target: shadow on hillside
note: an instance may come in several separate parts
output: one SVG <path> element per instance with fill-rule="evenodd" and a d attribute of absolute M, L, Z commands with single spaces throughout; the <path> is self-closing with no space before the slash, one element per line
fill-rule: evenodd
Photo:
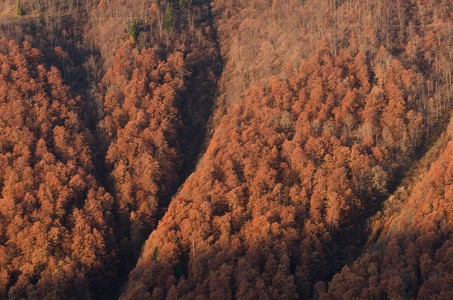
<path fill-rule="evenodd" d="M 445 113 L 428 132 L 425 133 L 422 145 L 417 148 L 410 164 L 397 170 L 393 179 L 390 183 L 387 197 L 381 197 L 376 205 L 365 212 L 361 218 L 346 231 L 331 232 L 332 238 L 330 245 L 333 253 L 339 254 L 331 257 L 330 266 L 333 266 L 330 276 L 322 279 L 329 283 L 334 276 L 342 270 L 344 266 L 351 264 L 364 254 L 367 246 L 371 242 L 372 220 L 378 213 L 386 210 L 386 205 L 387 199 L 396 195 L 401 187 L 407 191 L 410 184 L 416 180 L 418 175 L 417 170 L 422 167 L 429 168 L 430 163 L 441 153 L 441 149 L 431 149 L 437 147 L 450 121 L 450 113 Z"/>

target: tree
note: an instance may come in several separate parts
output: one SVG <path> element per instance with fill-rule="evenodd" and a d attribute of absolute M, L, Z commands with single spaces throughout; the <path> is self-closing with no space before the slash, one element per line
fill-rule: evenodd
<path fill-rule="evenodd" d="M 179 6 L 182 8 L 186 6 L 190 1 L 191 0 L 179 0 Z"/>
<path fill-rule="evenodd" d="M 174 23 L 173 12 L 173 11 L 170 5 L 170 1 L 169 3 L 168 1 L 165 13 L 165 21 L 164 25 L 166 30 L 168 31 L 172 31 L 175 25 Z"/>
<path fill-rule="evenodd" d="M 26 13 L 25 12 L 23 8 L 20 0 L 18 0 L 16 9 L 16 13 L 18 16 L 22 16 Z"/>
<path fill-rule="evenodd" d="M 114 227 L 113 220 L 109 213 L 113 197 L 102 191 L 95 194 L 87 190 L 97 190 L 97 183 L 91 172 L 94 168 L 92 164 L 93 158 L 89 151 L 90 136 L 76 112 L 76 100 L 71 97 L 68 87 L 64 85 L 59 71 L 53 67 L 48 70 L 41 63 L 42 54 L 25 42 L 22 47 L 3 38 L 0 42 L 0 58 L 2 62 L 0 120 L 0 191 L 2 196 L 0 208 L 0 221 L 2 245 L 0 245 L 0 298 L 31 298 L 62 298 L 75 298 L 76 293 L 90 299 L 90 294 L 97 294 L 100 286 L 110 286 L 109 282 L 115 275 L 115 253 L 116 243 L 110 228 Z M 14 76 L 4 76 L 12 70 L 18 70 Z M 11 280 L 11 274 L 17 274 L 19 280 Z"/>
<path fill-rule="evenodd" d="M 139 31 L 139 23 L 134 17 L 129 23 L 128 30 L 129 38 L 134 41 L 135 41 L 138 35 Z"/>

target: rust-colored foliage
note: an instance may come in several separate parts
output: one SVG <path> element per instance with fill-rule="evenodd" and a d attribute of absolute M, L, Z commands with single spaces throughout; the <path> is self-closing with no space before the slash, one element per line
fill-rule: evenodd
<path fill-rule="evenodd" d="M 452 294 L 452 290 L 448 283 L 451 277 L 451 260 L 450 256 L 452 244 L 451 226 L 449 221 L 452 217 L 451 197 L 452 185 L 452 163 L 453 146 L 450 134 L 443 136 L 436 146 L 442 149 L 437 157 L 432 158 L 416 169 L 420 178 L 408 183 L 406 187 L 400 188 L 397 193 L 385 202 L 385 214 L 378 214 L 373 221 L 373 231 L 379 230 L 381 234 L 372 237 L 363 255 L 349 267 L 345 267 L 340 274 L 335 276 L 329 286 L 329 294 L 336 298 L 351 298 L 343 295 L 352 295 L 356 297 L 367 297 L 372 294 L 376 298 L 392 298 L 417 297 L 422 299 L 431 297 L 442 298 L 449 298 Z"/>
<path fill-rule="evenodd" d="M 101 128 L 105 133 L 105 139 L 109 144 L 106 156 L 107 167 L 111 170 L 110 179 L 113 184 L 121 226 L 121 242 L 124 251 L 131 251 L 137 255 L 141 247 L 154 225 L 155 216 L 160 198 L 168 195 L 178 178 L 177 172 L 181 170 L 181 161 L 179 154 L 178 132 L 181 127 L 178 98 L 184 86 L 183 76 L 186 72 L 182 53 L 174 53 L 165 61 L 160 60 L 152 49 L 144 49 L 140 52 L 127 41 L 124 46 L 117 52 L 113 61 L 114 65 L 107 72 L 102 83 L 105 93 L 104 111 L 105 115 Z"/>
<path fill-rule="evenodd" d="M 27 17 L 10 16 L 15 0 L 1 1 L 0 34 L 21 43 L 0 40 L 0 299 L 115 299 L 124 285 L 123 299 L 186 299 L 407 298 L 452 298 L 450 200 L 453 196 L 451 126 L 423 161 L 415 163 L 404 183 L 395 191 L 420 150 L 432 146 L 424 140 L 438 135 L 452 99 L 452 3 L 441 0 L 368 0 L 364 1 L 314 0 L 263 1 L 201 0 L 162 1 L 150 0 L 22 1 Z M 126 285 L 125 276 L 143 251 Z M 223 73 L 217 87 L 218 73 L 223 67 Z"/>
<path fill-rule="evenodd" d="M 91 137 L 80 121 L 76 109 L 78 99 L 72 98 L 67 87 L 63 84 L 59 71 L 52 67 L 49 71 L 43 65 L 42 55 L 26 41 L 22 46 L 2 38 L 0 42 L 0 61 L 1 67 L 0 84 L 2 91 L 0 102 L 0 189 L 1 193 L 0 218 L 0 240 L 1 298 L 19 299 L 24 298 L 74 298 L 83 294 L 88 297 L 97 293 L 99 284 L 110 285 L 110 277 L 115 275 L 115 257 L 116 245 L 111 228 L 114 224 L 111 212 L 113 204 L 113 198 L 101 188 L 94 177 L 90 149 Z"/>
<path fill-rule="evenodd" d="M 400 143 L 404 135 L 393 134 L 390 143 L 386 135 L 386 127 L 397 127 L 405 133 L 410 109 L 418 109 L 407 100 L 411 86 L 393 82 L 392 91 L 400 95 L 403 107 L 398 117 L 398 126 L 382 118 L 385 111 L 377 112 L 377 121 L 368 129 L 375 134 L 372 141 L 363 138 L 359 129 L 365 124 L 363 103 L 378 91 L 380 105 L 387 108 L 394 99 L 394 94 L 385 92 L 389 84 L 387 79 L 375 84 L 369 81 L 355 80 L 367 72 L 367 65 L 357 66 L 364 57 L 360 52 L 344 52 L 337 56 L 331 55 L 328 47 L 322 44 L 311 60 L 301 62 L 299 73 L 282 82 L 272 78 L 266 86 L 256 86 L 249 89 L 239 103 L 230 108 L 217 129 L 197 170 L 188 180 L 172 203 L 160 226 L 151 234 L 137 267 L 130 275 L 129 288 L 124 295 L 125 300 L 136 292 L 139 286 L 146 285 L 150 293 L 185 295 L 182 289 L 207 297 L 226 297 L 238 288 L 245 298 L 253 288 L 256 297 L 283 298 L 308 297 L 312 291 L 313 284 L 331 272 L 330 258 L 339 254 L 341 250 L 329 249 L 330 239 L 338 243 L 336 232 L 347 232 L 349 227 L 380 200 L 398 164 L 387 164 L 387 160 L 398 162 L 407 159 Z M 395 72 L 412 74 L 401 68 L 401 64 L 395 59 L 383 72 L 388 79 Z M 244 283 L 241 273 L 228 271 L 246 267 L 252 275 Z M 226 285 L 213 289 L 213 282 L 225 282 L 218 276 L 227 276 Z M 150 259 L 155 247 L 161 249 L 156 260 Z M 418 140 L 407 146 L 410 151 L 419 145 Z M 161 282 L 172 282 L 164 289 Z M 181 275 L 174 270 L 181 265 Z"/>

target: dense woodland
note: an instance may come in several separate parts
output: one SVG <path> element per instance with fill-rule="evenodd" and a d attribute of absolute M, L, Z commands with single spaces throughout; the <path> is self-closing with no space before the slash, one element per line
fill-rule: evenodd
<path fill-rule="evenodd" d="M 268 0 L 264 1 L 194 0 L 72 0 L 3 0 L 0 9 L 0 299 L 427 299 L 453 298 L 451 256 L 453 228 L 451 224 L 453 125 L 449 122 L 452 106 L 453 4 L 446 0 Z"/>
<path fill-rule="evenodd" d="M 81 98 L 71 98 L 68 87 L 64 85 L 59 71 L 54 66 L 50 70 L 42 65 L 43 56 L 26 41 L 21 48 L 13 41 L 2 39 L 0 43 L 1 51 L 1 171 L 1 187 L 2 197 L 0 209 L 1 235 L 1 298 L 20 299 L 50 299 L 83 296 L 90 291 L 94 294 L 103 292 L 98 283 L 109 286 L 115 273 L 117 245 L 113 231 L 115 221 L 112 214 L 113 199 L 98 182 L 94 175 L 93 158 L 90 148 L 93 138 L 80 120 L 77 107 Z"/>

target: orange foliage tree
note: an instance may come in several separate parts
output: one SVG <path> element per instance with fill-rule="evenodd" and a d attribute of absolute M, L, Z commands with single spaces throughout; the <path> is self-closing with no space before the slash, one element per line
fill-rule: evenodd
<path fill-rule="evenodd" d="M 20 46 L 14 42 L 2 39 L 0 43 L 0 86 L 2 90 L 0 97 L 0 203 L 0 240 L 1 298 L 17 299 L 28 298 L 74 298 L 81 295 L 92 297 L 100 292 L 100 285 L 110 286 L 115 275 L 116 253 L 116 242 L 111 228 L 115 224 L 111 213 L 114 203 L 112 197 L 98 184 L 95 176 L 90 149 L 92 138 L 81 122 L 77 112 L 79 99 L 71 97 L 68 87 L 64 85 L 59 72 L 53 67 L 49 70 L 44 67 L 42 55 L 27 42 Z"/>
<path fill-rule="evenodd" d="M 307 297 L 313 293 L 314 284 L 327 276 L 341 263 L 341 255 L 355 250 L 351 240 L 361 238 L 351 226 L 375 207 L 382 199 L 397 167 L 405 166 L 409 152 L 419 145 L 420 139 L 403 143 L 412 110 L 417 111 L 417 107 L 409 98 L 413 76 L 404 81 L 393 80 L 391 74 L 414 74 L 404 69 L 395 59 L 383 72 L 383 78 L 374 80 L 361 52 L 343 51 L 335 57 L 325 43 L 321 43 L 316 53 L 310 60 L 301 62 L 298 73 L 283 81 L 271 78 L 266 86 L 253 86 L 238 103 L 230 108 L 217 129 L 208 148 L 195 173 L 189 178 L 173 201 L 158 228 L 152 233 L 136 268 L 130 275 L 128 288 L 123 297 L 167 296 L 202 295 L 206 297 L 228 297 L 236 292 L 255 297 L 284 298 Z M 395 121 L 390 123 L 381 117 L 387 111 L 378 109 L 375 121 L 367 123 L 370 118 L 365 113 L 367 98 L 386 108 L 394 99 L 393 94 L 387 91 L 391 79 L 393 92 L 399 95 L 402 109 Z M 400 133 L 387 138 L 387 127 Z M 244 282 L 244 269 L 251 275 Z M 365 135 L 362 131 L 365 124 L 369 128 Z M 423 121 L 416 130 L 423 130 Z M 157 256 L 152 249 L 159 249 Z"/>

